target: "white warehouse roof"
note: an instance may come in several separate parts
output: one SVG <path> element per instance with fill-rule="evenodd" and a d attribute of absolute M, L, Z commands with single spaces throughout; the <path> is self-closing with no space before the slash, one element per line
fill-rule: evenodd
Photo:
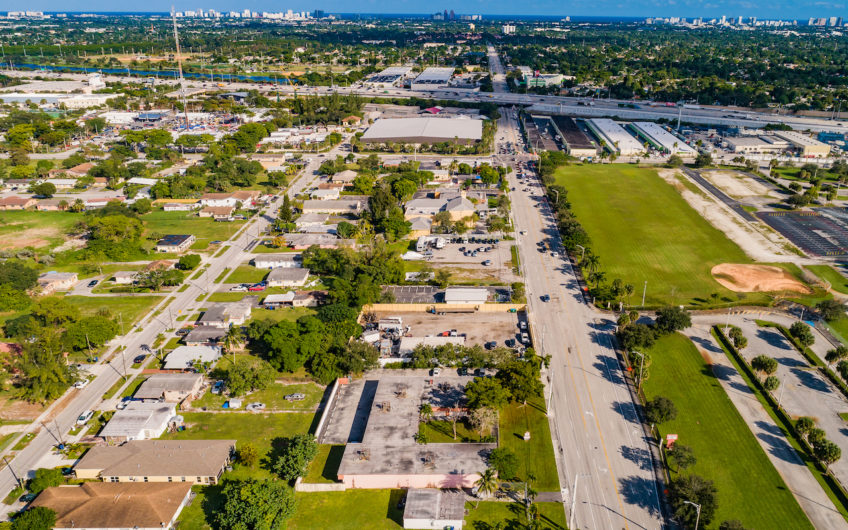
<path fill-rule="evenodd" d="M 697 152 L 682 139 L 674 135 L 658 124 L 651 122 L 633 122 L 631 125 L 637 133 L 644 137 L 656 147 L 661 148 L 673 154 L 695 155 Z"/>
<path fill-rule="evenodd" d="M 605 142 L 610 150 L 615 150 L 625 156 L 636 154 L 644 151 L 643 145 L 620 125 L 611 119 L 601 118 L 591 119 L 586 122 L 589 128 L 597 137 Z"/>
<path fill-rule="evenodd" d="M 450 141 L 455 139 L 466 142 L 473 141 L 478 141 L 482 139 L 482 121 L 464 118 L 443 118 L 424 117 L 416 118 L 379 119 L 369 128 L 361 138 L 362 142 L 394 142 L 405 141 L 411 143 L 426 143 Z"/>
<path fill-rule="evenodd" d="M 427 67 L 413 82 L 413 84 L 427 84 L 431 85 L 446 84 L 448 83 L 453 75 L 455 69 L 451 67 Z"/>

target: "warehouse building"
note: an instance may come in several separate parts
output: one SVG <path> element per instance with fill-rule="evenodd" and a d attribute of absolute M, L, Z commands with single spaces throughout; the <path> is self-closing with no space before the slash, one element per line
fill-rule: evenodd
<path fill-rule="evenodd" d="M 597 156 L 597 149 L 594 143 L 590 139 L 578 126 L 574 119 L 570 117 L 560 116 L 552 116 L 551 121 L 555 129 L 561 138 L 567 153 L 576 158 L 585 158 Z"/>
<path fill-rule="evenodd" d="M 482 140 L 482 121 L 464 118 L 401 118 L 397 119 L 381 119 L 376 121 L 365 133 L 360 140 L 365 143 L 415 143 L 420 144 L 456 141 L 461 144 L 469 144 Z"/>
<path fill-rule="evenodd" d="M 405 78 L 407 77 L 412 70 L 412 67 L 398 66 L 389 67 L 369 77 L 366 83 L 369 85 L 382 88 L 386 88 L 400 86 Z"/>
<path fill-rule="evenodd" d="M 830 154 L 831 146 L 804 134 L 794 131 L 775 131 L 774 135 L 791 143 L 793 148 L 797 150 L 802 157 L 826 157 Z"/>
<path fill-rule="evenodd" d="M 730 137 L 724 138 L 729 150 L 734 153 L 745 154 L 777 154 L 792 147 L 790 143 L 775 136 L 741 136 L 739 137 Z"/>
<path fill-rule="evenodd" d="M 591 132 L 602 142 L 609 151 L 625 156 L 629 156 L 641 153 L 645 150 L 643 145 L 620 125 L 616 122 L 610 119 L 600 118 L 586 120 L 586 123 Z"/>
<path fill-rule="evenodd" d="M 685 156 L 694 156 L 697 154 L 694 148 L 686 144 L 684 140 L 671 133 L 660 125 L 652 122 L 633 122 L 630 125 L 632 131 L 641 139 L 648 143 L 656 149 L 669 154 L 677 154 Z"/>
<path fill-rule="evenodd" d="M 444 88 L 448 86 L 454 72 L 454 68 L 450 67 L 428 67 L 421 74 L 412 81 L 411 90 L 430 90 L 440 88 Z"/>

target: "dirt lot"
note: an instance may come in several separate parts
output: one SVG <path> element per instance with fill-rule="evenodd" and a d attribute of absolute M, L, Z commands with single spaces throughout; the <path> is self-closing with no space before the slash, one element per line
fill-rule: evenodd
<path fill-rule="evenodd" d="M 522 312 L 516 313 L 503 312 L 436 315 L 420 312 L 377 312 L 378 318 L 401 316 L 403 324 L 411 326 L 411 335 L 416 337 L 433 336 L 451 329 L 456 329 L 458 333 L 466 335 L 466 345 L 471 346 L 477 344 L 481 345 L 489 341 L 497 341 L 499 346 L 503 346 L 506 339 L 515 338 L 518 331 L 518 320 L 526 320 L 526 314 Z"/>
<path fill-rule="evenodd" d="M 716 281 L 732 291 L 739 292 L 769 292 L 788 291 L 806 294 L 812 293 L 811 289 L 796 279 L 787 271 L 779 267 L 762 265 L 733 264 L 725 263 L 714 266 L 711 272 Z"/>
<path fill-rule="evenodd" d="M 732 198 L 740 199 L 754 197 L 770 196 L 770 190 L 765 186 L 751 177 L 739 172 L 728 170 L 718 170 L 714 171 L 703 171 L 701 175 Z"/>

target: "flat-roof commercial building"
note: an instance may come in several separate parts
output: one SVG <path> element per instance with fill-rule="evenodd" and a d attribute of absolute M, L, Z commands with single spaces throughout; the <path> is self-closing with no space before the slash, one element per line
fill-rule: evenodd
<path fill-rule="evenodd" d="M 690 146 L 681 138 L 673 134 L 658 124 L 651 122 L 634 122 L 630 124 L 631 128 L 637 136 L 647 142 L 655 148 L 669 154 L 677 154 L 685 156 L 695 156 L 697 153 L 695 149 Z"/>
<path fill-rule="evenodd" d="M 408 143 L 419 144 L 455 141 L 461 144 L 470 144 L 482 139 L 483 122 L 481 120 L 462 118 L 446 118 L 422 117 L 419 118 L 378 119 L 361 137 L 361 141 L 365 143 Z"/>
<path fill-rule="evenodd" d="M 741 136 L 739 137 L 726 137 L 725 140 L 728 145 L 729 150 L 734 153 L 749 154 L 753 153 L 772 154 L 779 153 L 791 147 L 790 143 L 774 136 Z"/>
<path fill-rule="evenodd" d="M 794 148 L 798 150 L 803 157 L 825 157 L 829 155 L 831 150 L 831 146 L 799 132 L 793 131 L 775 131 L 774 135 L 791 143 Z"/>
<path fill-rule="evenodd" d="M 586 123 L 591 132 L 601 141 L 608 150 L 615 152 L 623 156 L 629 156 L 641 153 L 645 150 L 644 146 L 621 126 L 616 122 L 610 119 L 602 118 L 588 119 Z"/>
<path fill-rule="evenodd" d="M 410 489 L 407 494 L 403 518 L 403 525 L 405 529 L 433 529 L 452 528 L 456 530 L 462 530 L 465 514 L 465 497 L 463 492 L 457 491 L 446 491 L 435 489 Z"/>
<path fill-rule="evenodd" d="M 157 438 L 161 436 L 167 428 L 169 423 L 175 417 L 175 404 L 171 403 L 145 402 L 134 401 L 129 403 L 125 409 L 116 411 L 111 420 L 106 424 L 98 435 L 110 442 L 121 442 Z"/>
<path fill-rule="evenodd" d="M 429 90 L 447 87 L 454 73 L 455 69 L 451 67 L 428 67 L 418 76 L 411 82 L 411 90 Z"/>
<path fill-rule="evenodd" d="M 574 119 L 570 117 L 560 116 L 552 116 L 551 121 L 554 127 L 560 136 L 568 154 L 573 157 L 580 158 L 593 157 L 597 155 L 597 148 L 590 139 L 578 126 Z"/>
<path fill-rule="evenodd" d="M 381 71 L 373 75 L 367 79 L 366 83 L 373 86 L 386 88 L 394 86 L 399 86 L 412 70 L 412 67 L 400 66 L 395 66 L 393 67 L 388 67 Z"/>
<path fill-rule="evenodd" d="M 157 242 L 155 249 L 158 252 L 169 252 L 178 253 L 187 250 L 196 240 L 195 235 L 166 235 Z"/>

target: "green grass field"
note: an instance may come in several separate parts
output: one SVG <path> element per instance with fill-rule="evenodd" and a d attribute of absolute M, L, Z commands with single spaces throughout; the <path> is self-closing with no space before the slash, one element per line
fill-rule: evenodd
<path fill-rule="evenodd" d="M 833 290 L 843 294 L 848 294 L 848 280 L 835 269 L 828 265 L 806 265 L 805 267 L 821 279 L 830 283 Z"/>
<path fill-rule="evenodd" d="M 499 446 L 510 449 L 517 455 L 519 462 L 519 478 L 522 479 L 531 474 L 537 478 L 532 487 L 538 491 L 560 491 L 560 486 L 556 466 L 551 436 L 543 399 L 538 398 L 527 402 L 526 406 L 515 403 L 509 404 L 500 411 L 499 424 Z M 528 430 L 531 435 L 530 441 L 524 441 L 523 436 Z"/>
<path fill-rule="evenodd" d="M 768 296 L 761 293 L 733 293 L 714 280 L 710 272 L 713 266 L 722 263 L 752 263 L 742 250 L 689 206 L 675 188 L 658 176 L 655 170 L 627 165 L 608 165 L 586 166 L 576 165 L 559 168 L 555 181 L 569 190 L 568 197 L 575 213 L 592 240 L 592 248 L 599 257 L 608 282 L 618 278 L 634 286 L 636 291 L 631 301 L 633 305 L 639 305 L 645 280 L 647 284 L 646 305 L 653 307 L 670 304 L 684 304 L 697 307 L 731 303 L 768 304 Z M 712 293 L 718 293 L 719 299 L 709 300 Z"/>
<path fill-rule="evenodd" d="M 479 442 L 480 438 L 479 433 L 471 428 L 465 421 L 457 421 L 456 426 L 457 439 L 453 439 L 453 426 L 450 422 L 445 420 L 441 421 L 431 420 L 432 421 L 419 423 L 419 433 L 425 435 L 428 443 L 466 443 Z"/>
<path fill-rule="evenodd" d="M 246 221 L 217 222 L 210 218 L 201 218 L 192 212 L 166 212 L 162 210 L 155 210 L 141 217 L 148 233 L 153 232 L 164 235 L 169 234 L 194 234 L 200 244 L 197 248 L 206 248 L 209 242 L 215 240 L 223 241 L 228 239 L 240 229 Z"/>
<path fill-rule="evenodd" d="M 54 247 L 59 245 L 65 240 L 65 236 L 68 232 L 78 221 L 82 220 L 82 215 L 77 213 L 63 212 L 27 211 L 2 211 L 0 215 L 0 248 L 23 248 L 30 245 L 35 248 Z"/>
<path fill-rule="evenodd" d="M 254 392 L 243 397 L 244 403 L 257 402 L 265 403 L 268 410 L 302 411 L 315 409 L 321 400 L 324 392 L 324 388 L 314 383 L 285 385 L 277 383 L 273 383 L 266 389 Z M 205 407 L 211 410 L 221 409 L 223 403 L 229 399 L 227 396 L 213 394 L 208 390 L 202 397 L 192 403 L 192 407 Z M 303 393 L 307 397 L 302 401 L 289 402 L 283 398 L 290 393 Z M 229 412 L 234 414 L 237 412 Z"/>
<path fill-rule="evenodd" d="M 268 319 L 276 321 L 294 321 L 303 316 L 315 314 L 315 310 L 311 308 L 301 307 L 295 308 L 283 308 L 274 310 L 258 308 L 260 309 L 253 309 L 251 313 L 251 320 L 259 320 Z"/>
<path fill-rule="evenodd" d="M 697 459 L 697 464 L 687 471 L 713 480 L 718 491 L 718 508 L 713 521 L 738 519 L 748 528 L 812 528 L 806 516 L 712 372 L 710 366 L 687 337 L 677 334 L 663 337 L 649 350 L 653 358 L 649 377 L 642 386 L 648 399 L 661 395 L 673 400 L 678 412 L 676 420 L 660 425 L 661 434 L 675 433 L 679 435 L 679 443 L 691 446 Z M 672 464 L 671 468 L 673 478 L 676 470 Z"/>
<path fill-rule="evenodd" d="M 527 523 L 523 505 L 513 502 L 499 502 L 490 501 L 478 503 L 470 502 L 465 504 L 468 514 L 465 519 L 466 528 L 495 528 L 498 523 L 502 524 L 504 528 L 524 528 Z M 539 507 L 540 519 L 538 528 L 542 530 L 552 529 L 557 530 L 566 528 L 565 512 L 562 504 L 550 502 L 535 503 Z"/>
<path fill-rule="evenodd" d="M 240 265 L 232 271 L 223 283 L 258 283 L 265 279 L 269 272 L 267 269 L 261 269 L 248 265 Z"/>
<path fill-rule="evenodd" d="M 304 483 L 333 483 L 338 482 L 337 472 L 345 449 L 345 445 L 335 445 L 321 444 L 315 459 L 311 462 L 304 479 Z"/>
<path fill-rule="evenodd" d="M 349 490 L 341 492 L 296 493 L 297 509 L 295 514 L 288 522 L 288 530 L 341 529 L 402 529 L 402 518 L 403 510 L 397 508 L 398 503 L 406 493 L 404 490 Z"/>
<path fill-rule="evenodd" d="M 121 316 L 126 332 L 129 328 L 129 325 L 135 322 L 145 314 L 154 306 L 162 300 L 162 296 L 136 296 L 102 297 L 66 296 L 65 299 L 79 308 L 83 316 L 93 316 L 101 309 L 108 309 L 116 320 Z"/>

